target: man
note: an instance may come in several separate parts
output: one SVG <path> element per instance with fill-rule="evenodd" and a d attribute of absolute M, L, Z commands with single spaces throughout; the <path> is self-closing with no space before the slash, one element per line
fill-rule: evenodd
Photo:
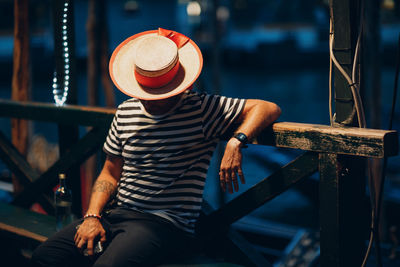
<path fill-rule="evenodd" d="M 122 103 L 118 108 L 104 146 L 107 157 L 103 168 L 93 187 L 89 208 L 84 218 L 65 228 L 39 247 L 33 255 L 33 262 L 40 266 L 86 265 L 101 266 L 151 266 L 159 264 L 167 258 L 185 251 L 192 241 L 196 220 L 200 212 L 206 175 L 212 154 L 220 138 L 234 122 L 239 125 L 235 135 L 227 143 L 220 167 L 220 186 L 231 193 L 239 188 L 238 176 L 243 184 L 245 180 L 241 166 L 241 148 L 260 131 L 279 117 L 280 109 L 276 104 L 266 101 L 237 99 L 196 93 L 189 90 L 201 72 L 202 58 L 200 50 L 192 40 L 176 32 L 160 29 L 137 34 L 127 39 L 116 48 L 110 60 L 110 74 L 114 83 L 120 90 L 133 98 Z M 105 213 L 104 208 L 116 192 L 116 205 Z M 95 253 L 94 248 L 100 242 L 104 248 L 102 253 Z"/>

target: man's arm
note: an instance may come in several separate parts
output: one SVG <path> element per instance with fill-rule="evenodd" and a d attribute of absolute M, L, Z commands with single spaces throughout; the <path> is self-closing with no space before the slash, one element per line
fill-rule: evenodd
<path fill-rule="evenodd" d="M 276 120 L 281 115 L 281 109 L 274 103 L 266 101 L 260 100 L 248 99 L 241 114 L 236 121 L 239 125 L 236 132 L 244 133 L 250 141 L 265 128 Z M 242 159 L 241 148 L 242 144 L 237 138 L 231 138 L 228 142 L 225 149 L 224 155 L 221 162 L 219 175 L 221 187 L 225 191 L 226 187 L 231 194 L 233 190 L 238 191 L 239 185 L 238 187 L 237 174 L 244 185 L 245 181 L 241 165 Z"/>
<path fill-rule="evenodd" d="M 121 175 L 123 163 L 123 159 L 119 157 L 115 157 L 107 156 L 104 166 L 93 187 L 88 209 L 86 214 L 91 214 L 100 215 L 104 207 L 115 192 L 119 180 Z M 76 246 L 80 249 L 84 249 L 86 244 L 88 251 L 88 255 L 93 255 L 93 244 L 96 237 L 100 236 L 100 241 L 105 243 L 106 239 L 105 231 L 98 218 L 92 217 L 88 217 L 83 222 L 78 229 L 74 238 Z"/>

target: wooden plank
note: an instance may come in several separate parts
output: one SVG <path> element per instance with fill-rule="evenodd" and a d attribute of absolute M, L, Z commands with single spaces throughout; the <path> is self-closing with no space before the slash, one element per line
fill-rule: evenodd
<path fill-rule="evenodd" d="M 48 239 L 47 238 L 47 237 L 25 230 L 27 229 L 20 228 L 10 225 L 4 224 L 0 222 L 0 231 L 8 232 L 19 236 L 26 237 L 26 238 L 35 240 L 39 242 L 43 242 Z"/>
<path fill-rule="evenodd" d="M 365 239 L 368 233 L 368 221 L 365 204 L 365 160 L 361 158 L 356 158 L 352 156 L 320 153 L 320 203 L 319 207 L 320 213 L 320 236 L 321 266 L 361 266 L 364 253 Z"/>
<path fill-rule="evenodd" d="M 116 110 L 111 108 L 89 107 L 73 105 L 67 105 L 60 107 L 54 104 L 31 102 L 20 102 L 1 99 L 0 102 L 0 117 L 21 118 L 29 120 L 44 121 L 58 123 L 62 122 L 63 124 L 72 125 L 92 126 L 101 127 L 109 127 L 114 116 Z"/>
<path fill-rule="evenodd" d="M 27 186 L 35 180 L 40 176 L 38 172 L 31 168 L 29 164 L 21 154 L 8 140 L 4 134 L 0 130 L 0 157 L 7 166 L 18 179 L 23 186 Z M 53 203 L 51 199 L 45 194 L 41 194 L 38 198 L 38 202 L 47 213 L 53 215 L 55 211 Z"/>
<path fill-rule="evenodd" d="M 82 139 L 67 152 L 43 174 L 23 191 L 15 197 L 13 204 L 15 204 L 24 207 L 29 207 L 36 199 L 38 194 L 51 189 L 57 184 L 58 178 L 58 173 L 65 172 L 72 167 L 80 164 L 84 161 L 101 147 L 105 139 L 108 132 L 106 128 L 94 128 L 89 132 Z"/>
<path fill-rule="evenodd" d="M 229 225 L 248 214 L 288 189 L 290 187 L 300 181 L 302 178 L 307 177 L 317 171 L 318 165 L 318 157 L 316 153 L 311 152 L 307 152 L 302 155 L 271 175 L 226 204 L 226 205 L 206 216 L 199 222 L 200 229 L 214 229 L 217 231 L 221 228 L 227 228 Z"/>
<path fill-rule="evenodd" d="M 25 239 L 31 239 L 37 241 L 38 243 L 44 241 L 55 232 L 55 217 L 41 214 L 28 210 L 8 204 L 0 202 L 0 232 L 8 232 L 17 237 L 21 237 Z"/>
<path fill-rule="evenodd" d="M 275 123 L 269 128 L 262 132 L 254 142 L 255 144 L 270 145 L 289 148 L 299 149 L 309 151 L 344 154 L 366 157 L 382 158 L 386 156 L 394 156 L 398 154 L 398 135 L 397 131 L 390 130 L 364 129 L 353 127 L 345 127 L 341 128 L 315 124 L 309 124 L 286 122 Z"/>

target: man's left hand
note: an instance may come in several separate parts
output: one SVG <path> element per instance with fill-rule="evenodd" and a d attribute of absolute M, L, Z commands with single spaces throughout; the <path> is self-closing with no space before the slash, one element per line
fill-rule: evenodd
<path fill-rule="evenodd" d="M 225 149 L 224 155 L 221 162 L 219 175 L 220 179 L 220 185 L 224 192 L 225 192 L 227 188 L 229 193 L 233 193 L 233 188 L 237 192 L 239 188 L 238 180 L 237 177 L 239 176 L 241 183 L 244 184 L 245 180 L 242 169 L 242 156 L 241 149 L 242 143 L 235 138 L 231 138 L 228 142 Z"/>

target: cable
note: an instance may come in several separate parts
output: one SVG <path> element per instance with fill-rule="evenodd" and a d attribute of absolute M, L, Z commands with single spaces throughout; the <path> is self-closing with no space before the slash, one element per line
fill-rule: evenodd
<path fill-rule="evenodd" d="M 366 124 L 365 119 L 365 115 L 364 110 L 362 105 L 362 101 L 360 96 L 358 83 L 352 80 L 356 78 L 350 78 L 350 77 L 343 68 L 337 60 L 333 52 L 334 35 L 333 30 L 330 35 L 329 49 L 330 51 L 330 57 L 336 67 L 347 81 L 351 90 L 355 106 L 355 108 L 357 112 L 358 123 L 360 128 L 365 128 Z M 332 23 L 332 19 L 330 19 L 330 28 L 333 28 Z M 357 60 L 358 56 L 354 58 Z M 331 109 L 330 107 L 330 111 L 331 113 Z M 358 41 L 360 40 L 359 38 Z M 332 116 L 331 119 L 332 121 Z"/>
<path fill-rule="evenodd" d="M 351 78 L 336 59 L 336 58 L 333 52 L 334 36 L 332 17 L 332 13 L 330 20 L 330 40 L 329 44 L 330 56 L 329 90 L 329 111 L 331 124 L 333 127 L 332 102 L 332 62 L 348 82 L 350 88 L 352 93 L 354 104 L 353 110 L 348 119 L 341 123 L 351 123 L 355 111 L 357 114 L 358 124 L 360 128 L 366 128 L 366 122 L 365 115 L 360 94 L 359 81 L 357 78 L 357 69 L 361 43 L 361 37 L 363 32 L 364 8 L 364 2 L 360 1 L 360 22 L 352 68 L 352 73 Z M 376 196 L 375 187 L 373 183 L 373 174 L 371 164 L 368 160 L 368 171 L 371 207 L 371 229 L 368 247 L 362 265 L 364 267 L 371 250 L 374 239 L 377 241 L 377 258 L 378 266 L 381 266 L 381 258 L 379 246 L 379 239 L 375 236 L 376 226 L 378 222 L 376 214 L 377 210 L 375 204 Z"/>
<path fill-rule="evenodd" d="M 382 266 L 381 254 L 380 250 L 378 228 L 379 230 L 380 216 L 383 196 L 384 188 L 384 184 L 386 177 L 387 161 L 389 160 L 385 156 L 383 163 L 379 188 L 379 193 L 376 195 L 376 193 L 372 193 L 377 197 L 376 207 L 372 209 L 371 226 L 371 231 L 369 243 L 365 257 L 362 266 L 365 266 L 366 262 L 371 250 L 374 237 L 377 241 L 376 243 L 377 249 L 377 265 Z M 399 34 L 398 45 L 398 51 L 397 56 L 396 69 L 392 102 L 391 111 L 390 115 L 389 120 L 388 130 L 392 130 L 394 116 L 397 96 L 399 75 L 400 73 L 400 36 Z M 370 191 L 375 187 L 370 184 Z M 376 237 L 374 236 L 377 232 Z"/>
<path fill-rule="evenodd" d="M 365 115 L 361 99 L 359 92 L 359 88 L 357 84 L 353 82 L 353 80 L 346 72 L 337 60 L 333 52 L 334 34 L 333 32 L 330 36 L 330 53 L 331 59 L 336 67 L 347 81 L 350 87 L 352 94 L 355 106 L 355 108 L 357 112 L 358 123 L 360 128 L 365 128 L 366 124 L 365 119 Z M 330 20 L 330 24 L 332 24 L 332 20 Z"/>
<path fill-rule="evenodd" d="M 329 103 L 329 109 L 330 125 L 333 126 L 334 126 L 334 121 L 332 107 L 332 76 L 333 68 L 332 59 L 330 56 L 329 65 Z M 329 34 L 332 35 L 333 35 L 333 26 L 331 20 L 330 23 L 330 27 Z M 330 44 L 329 42 L 329 46 L 331 46 Z M 330 36 L 329 38 L 331 38 Z"/>
<path fill-rule="evenodd" d="M 399 34 L 398 45 L 398 52 L 397 56 L 396 69 L 393 94 L 392 100 L 391 113 L 389 119 L 389 121 L 388 130 L 392 130 L 396 102 L 398 87 L 398 83 L 400 71 L 400 36 Z M 379 228 L 380 218 L 381 209 L 384 189 L 384 184 L 386 177 L 386 172 L 388 159 L 389 158 L 385 157 L 383 162 L 383 166 L 382 168 L 380 184 L 378 197 L 376 209 L 376 213 L 375 220 L 374 224 L 377 229 Z M 379 254 L 380 252 L 380 247 L 379 249 Z"/>

